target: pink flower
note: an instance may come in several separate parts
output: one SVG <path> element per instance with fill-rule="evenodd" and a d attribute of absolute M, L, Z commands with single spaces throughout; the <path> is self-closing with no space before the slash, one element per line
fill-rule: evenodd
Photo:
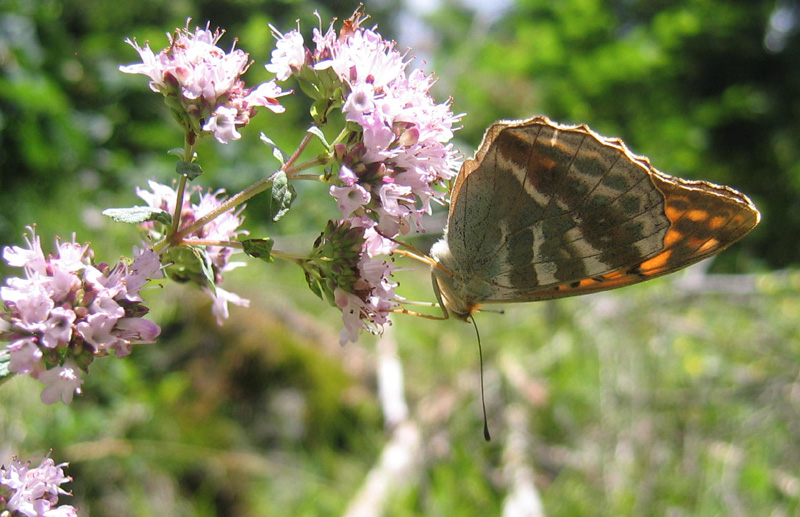
<path fill-rule="evenodd" d="M 149 191 L 136 187 L 136 195 L 145 201 L 150 207 L 159 208 L 171 214 L 174 213 L 175 203 L 177 196 L 176 190 L 168 186 L 156 182 L 152 180 L 148 180 L 148 185 L 151 191 Z M 148 227 L 152 227 L 153 223 L 146 223 Z M 185 208 L 187 201 L 184 201 Z"/>
<path fill-rule="evenodd" d="M 226 143 L 230 140 L 237 140 L 241 138 L 241 134 L 236 130 L 236 118 L 238 113 L 237 109 L 233 107 L 219 106 L 212 114 L 207 123 L 201 128 L 205 131 L 213 133 L 216 139 L 222 143 Z"/>
<path fill-rule="evenodd" d="M 241 137 L 237 129 L 248 124 L 257 107 L 264 106 L 276 113 L 284 110 L 276 99 L 292 92 L 284 92 L 272 81 L 260 85 L 253 89 L 246 87 L 241 77 L 250 66 L 249 54 L 237 49 L 226 52 L 216 46 L 224 31 L 197 28 L 194 33 L 189 31 L 188 26 L 168 35 L 169 46 L 156 55 L 147 44 L 141 48 L 136 41 L 126 40 L 140 55 L 142 63 L 120 67 L 120 72 L 146 75 L 151 79 L 150 86 L 153 91 L 162 93 L 166 98 L 174 116 L 188 134 L 212 133 L 222 144 Z"/>
<path fill-rule="evenodd" d="M 74 311 L 63 307 L 54 307 L 50 312 L 50 316 L 44 325 L 40 341 L 43 347 L 49 348 L 53 349 L 60 345 L 67 345 L 70 341 L 72 337 L 72 325 L 76 318 Z"/>
<path fill-rule="evenodd" d="M 394 42 L 383 40 L 380 34 L 371 30 L 357 27 L 355 31 L 343 41 L 341 37 L 330 49 L 332 56 L 331 67 L 341 78 L 352 86 L 368 81 L 378 89 L 388 85 L 404 74 L 404 70 L 408 63 L 403 61 L 405 56 L 394 50 Z"/>
<path fill-rule="evenodd" d="M 347 165 L 341 165 L 339 172 L 339 179 L 345 186 L 350 187 L 357 183 L 358 177 Z"/>
<path fill-rule="evenodd" d="M 455 176 L 459 163 L 450 141 L 461 116 L 452 114 L 450 101 L 437 104 L 429 93 L 435 78 L 420 71 L 406 72 L 409 54 L 396 51 L 394 42 L 384 40 L 376 30 L 360 27 L 366 16 L 358 9 L 337 33 L 332 23 L 326 32 L 314 28 L 312 40 L 314 48 L 306 48 L 297 30 L 281 35 L 273 28 L 279 39 L 269 68 L 281 81 L 292 75 L 298 76 L 314 100 L 326 100 L 332 105 L 341 105 L 350 133 L 339 139 L 334 149 L 338 165 L 327 177 L 343 221 L 331 223 L 318 241 L 312 259 L 304 265 L 309 284 L 314 291 L 322 294 L 343 311 L 342 343 L 355 340 L 360 328 L 379 333 L 397 303 L 391 276 L 394 267 L 380 256 L 392 253 L 398 247 L 393 238 L 412 231 L 423 232 L 423 216 L 431 212 L 431 200 L 443 202 L 445 183 Z M 361 238 L 358 246 L 352 241 Z"/>
<path fill-rule="evenodd" d="M 14 322 L 19 329 L 31 332 L 40 331 L 50 312 L 55 304 L 47 288 L 47 277 L 34 272 L 28 271 L 28 279 L 12 278 L 7 279 L 6 286 L 0 288 L 0 296 L 6 304 L 14 308 Z"/>
<path fill-rule="evenodd" d="M 262 106 L 276 113 L 283 113 L 286 109 L 276 99 L 279 97 L 290 94 L 292 92 L 283 92 L 279 86 L 273 81 L 269 81 L 261 84 L 251 91 L 245 98 L 245 102 L 254 106 Z"/>
<path fill-rule="evenodd" d="M 10 360 L 9 371 L 18 374 L 31 374 L 42 368 L 40 361 L 43 355 L 41 350 L 36 344 L 35 340 L 31 337 L 15 340 L 6 347 L 10 355 Z"/>
<path fill-rule="evenodd" d="M 80 394 L 80 386 L 84 383 L 80 376 L 80 370 L 71 360 L 67 360 L 63 366 L 58 366 L 42 372 L 38 375 L 39 381 L 46 385 L 41 396 L 43 402 L 47 404 L 52 404 L 60 400 L 67 404 L 71 402 L 75 393 Z"/>
<path fill-rule="evenodd" d="M 276 80 L 283 81 L 287 79 L 293 72 L 297 72 L 303 65 L 305 61 L 305 50 L 303 37 L 297 30 L 291 31 L 283 35 L 274 27 L 270 25 L 271 30 L 278 40 L 276 43 L 276 48 L 272 51 L 272 55 L 271 63 L 265 66 L 267 70 L 276 75 Z"/>
<path fill-rule="evenodd" d="M 155 339 L 159 335 L 161 330 L 159 326 L 152 322 L 141 318 L 122 318 L 116 323 L 117 336 L 128 344 L 146 344 L 153 343 Z"/>
<path fill-rule="evenodd" d="M 339 187 L 332 185 L 330 188 L 330 192 L 337 200 L 338 207 L 343 217 L 348 217 L 359 208 L 367 204 L 370 200 L 370 193 L 365 190 L 360 184 L 355 184 L 351 186 Z"/>
<path fill-rule="evenodd" d="M 214 294 L 210 289 L 206 288 L 202 289 L 213 299 L 212 314 L 216 317 L 217 325 L 222 325 L 225 319 L 229 318 L 228 302 L 238 306 L 249 307 L 249 300 L 241 297 L 234 293 L 230 292 L 216 286 Z"/>
<path fill-rule="evenodd" d="M 0 467 L 0 484 L 6 487 L 12 492 L 5 505 L 6 509 L 13 513 L 31 517 L 76 517 L 77 513 L 74 507 L 67 505 L 57 506 L 59 495 L 70 495 L 60 485 L 71 482 L 72 478 L 65 475 L 63 469 L 69 464 L 63 463 L 56 465 L 50 457 L 44 459 L 38 467 L 30 468 L 30 462 L 24 463 L 14 458 L 10 465 Z"/>
<path fill-rule="evenodd" d="M 82 382 L 77 369 L 77 363 L 87 368 L 94 358 L 114 353 L 118 356 L 128 355 L 132 344 L 151 341 L 158 333 L 158 326 L 141 318 L 148 312 L 138 292 L 146 282 L 161 276 L 159 258 L 152 250 L 134 249 L 134 260 L 129 264 L 123 260 L 113 267 L 103 264 L 95 265 L 89 245 L 76 243 L 74 239 L 64 242 L 56 239 L 56 253 L 47 257 L 43 255 L 38 239 L 31 227 L 32 238 L 28 240 L 29 249 L 6 247 L 3 254 L 13 266 L 20 264 L 19 257 L 29 256 L 32 262 L 23 266 L 26 278 L 8 278 L 0 291 L 5 310 L 1 317 L 9 323 L 10 330 L 2 336 L 11 341 L 5 346 L 10 358 L 9 370 L 18 374 L 29 374 L 48 385 L 43 392 L 43 400 L 49 404 L 58 400 L 70 401 Z"/>
<path fill-rule="evenodd" d="M 117 342 L 118 338 L 113 333 L 117 322 L 119 318 L 101 312 L 91 314 L 75 325 L 76 332 L 88 343 L 95 346 L 96 350 L 105 352 L 109 349 L 116 349 L 121 348 L 121 344 Z"/>
<path fill-rule="evenodd" d="M 3 250 L 3 257 L 10 267 L 24 267 L 32 271 L 42 274 L 46 273 L 46 263 L 44 254 L 43 254 L 39 238 L 32 227 L 28 227 L 32 234 L 30 238 L 26 235 L 24 236 L 29 248 L 23 248 L 16 246 L 5 247 Z"/>
<path fill-rule="evenodd" d="M 348 96 L 341 110 L 346 114 L 346 120 L 360 123 L 364 115 L 375 111 L 375 88 L 373 84 L 364 82 L 356 84 Z"/>
<path fill-rule="evenodd" d="M 336 305 L 342 310 L 342 316 L 344 327 L 341 332 L 340 339 L 340 345 L 344 345 L 350 342 L 356 342 L 358 339 L 359 332 L 362 327 L 362 320 L 363 316 L 362 309 L 364 302 L 354 294 L 346 292 L 341 289 L 336 289 L 334 292 Z"/>
<path fill-rule="evenodd" d="M 384 40 L 375 30 L 360 27 L 365 15 L 358 11 L 346 21 L 337 35 L 332 24 L 326 33 L 314 29 L 314 49 L 301 49 L 304 41 L 296 30 L 280 37 L 271 67 L 282 81 L 293 73 L 313 82 L 303 70 L 313 70 L 322 77 L 324 72 L 333 71 L 340 81 L 340 88 L 325 88 L 327 77 L 319 79 L 317 89 L 336 95 L 339 91 L 346 120 L 359 124 L 360 129 L 337 154 L 342 156 L 339 175 L 340 184 L 351 189 L 357 183 L 368 195 L 355 196 L 355 190 L 341 191 L 338 184 L 330 191 L 337 199 L 342 217 L 348 217 L 361 207 L 376 220 L 382 232 L 392 238 L 412 230 L 423 231 L 421 215 L 430 213 L 430 200 L 444 200 L 444 194 L 433 187 L 441 186 L 455 175 L 459 165 L 449 141 L 453 136 L 454 126 L 461 118 L 451 112 L 449 101 L 441 104 L 434 103 L 429 91 L 434 82 L 434 77 L 416 69 L 407 75 L 408 55 L 397 51 L 393 42 Z"/>
<path fill-rule="evenodd" d="M 213 241 L 237 241 L 239 236 L 249 234 L 246 230 L 239 229 L 245 218 L 241 215 L 246 205 L 242 205 L 236 210 L 231 210 L 220 215 L 205 225 L 194 234 L 186 237 L 188 242 L 193 237 Z M 234 249 L 228 246 L 208 246 L 207 250 L 215 267 L 221 272 L 227 271 L 244 265 L 244 262 L 230 262 Z M 193 206 L 196 217 L 201 217 L 220 206 L 226 199 L 223 189 L 202 194 L 199 203 Z"/>
<path fill-rule="evenodd" d="M 138 248 L 134 246 L 133 251 L 133 260 L 124 281 L 126 289 L 125 295 L 125 299 L 132 302 L 139 302 L 143 301 L 139 294 L 142 287 L 150 280 L 162 278 L 161 264 L 159 260 L 158 254 L 149 248 Z"/>

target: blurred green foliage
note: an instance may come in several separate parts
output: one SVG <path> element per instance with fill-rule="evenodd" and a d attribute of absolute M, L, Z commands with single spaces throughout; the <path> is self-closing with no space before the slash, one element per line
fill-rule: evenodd
<path fill-rule="evenodd" d="M 397 318 L 392 329 L 405 370 L 407 399 L 424 436 L 419 473 L 387 503 L 389 515 L 496 515 L 509 490 L 507 441 L 515 431 L 525 435 L 527 456 L 548 515 L 795 515 L 800 511 L 799 276 L 767 271 L 796 264 L 800 229 L 799 117 L 800 45 L 795 28 L 765 47 L 775 13 L 800 16 L 796 2 L 711 1 L 519 0 L 515 6 L 477 14 L 450 2 L 421 20 L 385 2 L 365 6 L 385 36 L 406 35 L 438 72 L 438 99 L 453 95 L 456 111 L 467 113 L 457 137 L 466 156 L 478 145 L 483 129 L 494 120 L 544 114 L 564 123 L 586 123 L 602 134 L 619 137 L 665 172 L 733 185 L 752 197 L 765 216 L 760 228 L 712 263 L 716 271 L 754 273 L 740 293 L 694 290 L 670 278 L 606 294 L 512 308 L 504 315 L 482 314 L 478 319 L 484 345 L 487 406 L 494 442 L 483 443 L 474 331 L 466 324 Z M 339 515 L 351 502 L 387 440 L 376 390 L 376 340 L 366 335 L 360 344 L 338 348 L 339 314 L 309 292 L 297 267 L 255 262 L 227 276 L 225 286 L 254 301 L 250 309 L 237 308 L 223 329 L 213 323 L 204 295 L 172 283 L 150 295 L 153 319 L 164 328 L 158 345 L 138 348 L 129 359 L 96 361 L 84 387 L 85 395 L 69 406 L 42 406 L 37 382 L 14 378 L 0 389 L 0 457 L 42 455 L 52 446 L 56 461 L 70 461 L 74 502 L 88 515 Z M 164 47 L 167 33 L 191 20 L 227 29 L 222 47 L 236 39 L 256 62 L 245 78 L 252 84 L 270 78 L 263 68 L 274 42 L 267 23 L 289 31 L 298 19 L 308 40 L 318 9 L 323 21 L 349 16 L 355 2 L 109 2 L 105 0 L 6 0 L 0 3 L 0 242 L 19 243 L 25 224 L 37 223 L 46 246 L 54 234 L 92 240 L 99 258 L 111 261 L 131 248 L 131 228 L 98 216 L 103 208 L 136 204 L 134 188 L 150 178 L 169 183 L 176 165 L 165 150 L 181 145 L 180 132 L 142 76 L 122 75 L 116 67 L 138 60 L 125 37 Z M 278 167 L 256 136 L 260 130 L 290 152 L 309 124 L 306 101 L 286 97 L 287 114 L 258 114 L 242 140 L 222 147 L 210 141 L 200 150 L 203 186 L 237 191 Z M 300 181 L 298 202 L 280 224 L 269 224 L 267 200 L 254 198 L 246 212 L 252 237 L 275 236 L 283 249 L 306 251 L 336 209 L 324 187 Z M 411 299 L 433 299 L 426 271 L 400 273 L 401 293 Z M 520 430 L 507 415 L 522 406 L 528 423 Z"/>
<path fill-rule="evenodd" d="M 562 123 L 585 123 L 603 135 L 620 137 L 637 153 L 648 156 L 656 168 L 681 177 L 698 178 L 733 186 L 750 195 L 765 215 L 759 228 L 731 252 L 720 257 L 717 264 L 744 270 L 752 260 L 775 268 L 795 264 L 800 256 L 796 236 L 800 231 L 800 154 L 797 135 L 800 124 L 800 43 L 795 36 L 798 4 L 790 1 L 768 2 L 698 0 L 675 2 L 580 0 L 561 2 L 521 0 L 490 25 L 453 5 L 439 11 L 435 24 L 444 34 L 437 51 L 450 57 L 438 71 L 446 76 L 458 110 L 470 114 L 460 137 L 476 143 L 483 129 L 498 118 L 523 118 L 541 112 Z M 784 24 L 790 24 L 782 47 L 765 48 L 765 39 Z M 735 267 L 735 259 L 748 261 Z"/>

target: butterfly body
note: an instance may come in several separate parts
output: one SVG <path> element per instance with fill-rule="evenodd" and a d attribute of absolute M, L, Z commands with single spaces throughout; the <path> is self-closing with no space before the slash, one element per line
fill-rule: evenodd
<path fill-rule="evenodd" d="M 444 237 L 431 248 L 433 286 L 446 312 L 465 320 L 483 304 L 532 301 L 584 294 L 629 285 L 675 271 L 721 251 L 748 233 L 759 221 L 759 212 L 747 197 L 727 187 L 671 177 L 654 169 L 646 158 L 632 154 L 620 140 L 604 138 L 584 126 L 561 126 L 542 116 L 523 121 L 492 124 L 474 158 L 464 162 L 451 192 L 451 205 Z"/>

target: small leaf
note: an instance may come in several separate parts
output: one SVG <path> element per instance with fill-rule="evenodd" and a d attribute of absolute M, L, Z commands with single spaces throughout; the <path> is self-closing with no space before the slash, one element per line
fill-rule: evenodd
<path fill-rule="evenodd" d="M 327 122 L 327 116 L 330 110 L 331 105 L 331 101 L 326 98 L 322 98 L 315 101 L 312 105 L 310 109 L 310 114 L 314 120 L 317 124 L 322 125 Z"/>
<path fill-rule="evenodd" d="M 202 169 L 200 165 L 196 163 L 188 162 L 181 160 L 179 160 L 176 166 L 176 172 L 180 175 L 185 175 L 191 181 L 198 177 L 203 173 Z"/>
<path fill-rule="evenodd" d="M 181 159 L 184 157 L 185 150 L 182 148 L 174 148 L 167 151 L 167 154 L 175 156 Z"/>
<path fill-rule="evenodd" d="M 306 79 L 302 77 L 298 77 L 298 81 L 300 88 L 303 92 L 307 96 L 312 99 L 317 100 L 324 97 L 321 92 L 318 86 L 313 82 Z"/>
<path fill-rule="evenodd" d="M 319 279 L 312 277 L 310 273 L 306 270 L 305 275 L 306 281 L 311 291 L 315 294 L 321 299 L 324 299 L 320 285 Z"/>
<path fill-rule="evenodd" d="M 14 375 L 9 369 L 10 363 L 10 353 L 6 351 L 0 353 L 0 384 L 4 383 Z"/>
<path fill-rule="evenodd" d="M 212 263 L 205 247 L 197 246 L 183 246 L 179 247 L 171 248 L 163 256 L 166 265 L 165 272 L 169 278 L 179 283 L 185 283 L 190 282 L 200 286 L 207 285 L 215 294 L 215 276 Z"/>
<path fill-rule="evenodd" d="M 270 194 L 271 194 L 270 216 L 273 221 L 277 221 L 287 213 L 296 196 L 296 192 L 293 185 L 289 182 L 284 171 L 279 171 L 274 176 Z"/>
<path fill-rule="evenodd" d="M 274 242 L 272 238 L 263 238 L 259 239 L 246 239 L 242 241 L 243 248 L 246 254 L 252 257 L 260 259 L 269 262 L 274 262 L 274 258 L 271 256 L 271 252 Z"/>
<path fill-rule="evenodd" d="M 128 208 L 112 208 L 104 210 L 102 214 L 106 216 L 111 217 L 114 221 L 119 222 L 137 224 L 152 221 L 157 221 L 168 226 L 172 223 L 172 218 L 169 213 L 159 208 L 135 206 Z"/>
<path fill-rule="evenodd" d="M 318 137 L 327 150 L 331 150 L 331 145 L 327 141 L 323 133 L 319 127 L 315 126 L 312 126 L 307 129 L 307 132 Z"/>
<path fill-rule="evenodd" d="M 287 159 L 288 159 L 288 155 L 284 152 L 268 137 L 263 133 L 261 133 L 260 138 L 263 143 L 272 149 L 273 156 L 276 158 L 281 165 L 284 165 Z"/>
<path fill-rule="evenodd" d="M 276 159 L 282 166 L 285 164 L 287 157 L 279 148 L 275 147 L 272 152 L 273 155 Z"/>
<path fill-rule="evenodd" d="M 216 295 L 215 282 L 215 276 L 211 259 L 205 247 L 190 246 L 190 248 L 199 261 L 201 268 L 201 270 L 209 287 L 214 295 Z"/>

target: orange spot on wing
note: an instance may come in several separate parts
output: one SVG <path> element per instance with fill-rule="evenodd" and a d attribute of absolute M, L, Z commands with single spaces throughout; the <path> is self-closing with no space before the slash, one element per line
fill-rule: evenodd
<path fill-rule="evenodd" d="M 665 208 L 665 213 L 669 220 L 673 222 L 679 219 L 684 212 L 672 206 L 668 205 Z"/>
<path fill-rule="evenodd" d="M 720 243 L 717 239 L 712 238 L 705 242 L 698 250 L 699 254 L 710 250 L 717 247 Z"/>
<path fill-rule="evenodd" d="M 708 222 L 708 227 L 715 230 L 724 227 L 728 222 L 728 218 L 721 216 L 716 216 L 711 218 Z"/>
<path fill-rule="evenodd" d="M 640 268 L 642 272 L 646 274 L 654 270 L 665 268 L 668 266 L 669 260 L 672 254 L 672 249 L 668 249 L 645 261 L 641 264 Z"/>
<path fill-rule="evenodd" d="M 671 227 L 665 236 L 664 241 L 664 247 L 670 247 L 677 243 L 683 238 L 683 234 Z"/>
<path fill-rule="evenodd" d="M 689 219 L 694 222 L 699 222 L 704 221 L 709 218 L 709 214 L 707 211 L 698 209 L 693 209 L 685 212 L 685 216 Z"/>

